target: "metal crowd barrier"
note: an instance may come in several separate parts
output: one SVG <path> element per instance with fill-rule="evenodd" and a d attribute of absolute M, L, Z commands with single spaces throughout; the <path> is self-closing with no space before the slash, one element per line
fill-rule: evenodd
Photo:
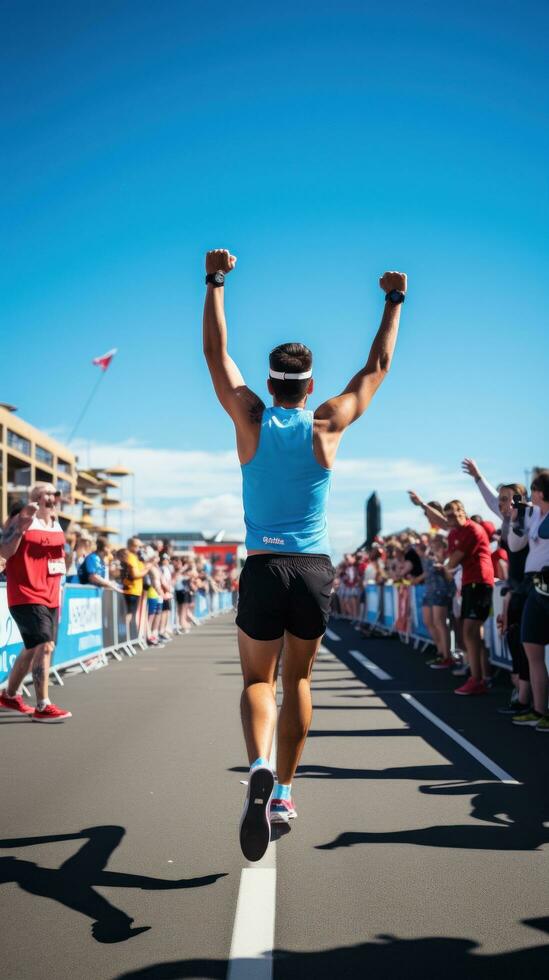
<path fill-rule="evenodd" d="M 146 600 L 141 601 L 136 617 L 127 615 L 123 594 L 89 585 L 67 584 L 63 587 L 58 639 L 52 658 L 50 672 L 61 686 L 63 681 L 60 671 L 77 667 L 87 674 L 91 669 L 108 664 L 108 655 L 119 661 L 126 655 L 130 657 L 146 647 Z M 17 625 L 9 613 L 5 583 L 0 583 L 0 690 L 6 685 L 9 672 L 23 645 Z M 221 592 L 208 596 L 196 595 L 194 615 L 200 621 L 232 609 L 232 593 Z M 171 623 L 177 626 L 177 615 L 174 602 L 172 602 Z M 24 681 L 28 684 L 31 680 L 30 674 Z"/>
<path fill-rule="evenodd" d="M 422 605 L 425 589 L 423 585 L 414 586 L 387 582 L 382 585 L 370 584 L 366 585 L 363 592 L 361 621 L 373 631 L 382 635 L 396 635 L 405 643 L 424 650 L 432 641 L 422 617 Z M 503 608 L 502 583 L 497 583 L 494 589 L 492 614 L 485 623 L 484 630 L 485 642 L 490 652 L 490 662 L 494 665 L 508 670 L 512 670 L 512 660 L 505 637 L 500 636 L 497 629 L 496 618 Z M 451 632 L 452 652 L 455 652 L 455 637 Z"/>

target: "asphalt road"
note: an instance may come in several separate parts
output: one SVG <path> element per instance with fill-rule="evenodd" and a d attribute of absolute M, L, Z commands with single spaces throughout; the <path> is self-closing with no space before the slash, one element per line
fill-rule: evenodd
<path fill-rule="evenodd" d="M 238 712 L 240 677 L 232 616 L 227 615 L 166 646 L 87 675 L 71 675 L 53 697 L 75 716 L 63 725 L 43 726 L 4 714 L 0 719 L 2 786 L 0 829 L 0 974 L 8 980 L 35 980 L 57 976 L 89 980 L 170 980 L 187 977 L 244 980 L 357 977 L 498 978 L 549 976 L 549 740 L 529 729 L 518 729 L 496 711 L 508 693 L 500 686 L 484 699 L 457 698 L 452 692 L 456 679 L 425 668 L 424 657 L 395 640 L 365 639 L 344 623 L 334 622 L 314 671 L 315 716 L 294 790 L 299 815 L 290 832 L 273 843 L 260 865 L 247 866 L 238 848 L 238 828 L 246 766 Z M 365 655 L 374 667 L 365 667 L 350 651 Z"/>

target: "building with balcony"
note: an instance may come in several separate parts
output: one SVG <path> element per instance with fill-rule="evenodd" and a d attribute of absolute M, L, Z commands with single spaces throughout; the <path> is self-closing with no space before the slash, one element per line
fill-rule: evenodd
<path fill-rule="evenodd" d="M 6 520 L 12 507 L 19 502 L 27 502 L 30 487 L 36 482 L 42 481 L 54 484 L 61 492 L 66 502 L 72 500 L 76 487 L 76 457 L 68 448 L 20 418 L 15 414 L 16 408 L 5 403 L 0 403 L 0 519 L 2 523 Z"/>

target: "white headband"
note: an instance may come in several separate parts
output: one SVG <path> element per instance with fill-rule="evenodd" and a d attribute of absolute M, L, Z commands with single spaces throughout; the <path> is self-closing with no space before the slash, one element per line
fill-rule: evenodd
<path fill-rule="evenodd" d="M 276 371 L 270 368 L 269 373 L 270 378 L 278 380 L 302 380 L 310 378 L 312 375 L 312 369 L 299 373 L 288 373 Z"/>

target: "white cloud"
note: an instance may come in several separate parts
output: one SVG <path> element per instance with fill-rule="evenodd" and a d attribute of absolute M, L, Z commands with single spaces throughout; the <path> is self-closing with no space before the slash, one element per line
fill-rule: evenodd
<path fill-rule="evenodd" d="M 237 456 L 233 450 L 218 452 L 155 449 L 130 440 L 120 444 L 98 443 L 77 443 L 75 447 L 81 466 L 106 467 L 124 465 L 135 473 L 135 514 L 123 513 L 122 533 L 125 537 L 131 530 L 196 530 L 212 533 L 224 528 L 228 536 L 244 537 L 244 529 L 241 496 L 241 475 Z M 445 500 L 460 497 L 469 511 L 488 515 L 480 497 L 471 480 L 462 473 L 409 458 L 364 458 L 340 458 L 336 463 L 329 512 L 330 532 L 335 556 L 355 547 L 364 539 L 364 507 L 366 498 L 374 489 L 379 493 L 383 509 L 383 532 L 390 532 L 408 525 L 420 528 L 427 524 L 421 512 L 408 503 L 406 489 L 413 488 L 425 499 Z M 129 502 L 132 488 L 124 481 L 124 499 Z"/>

